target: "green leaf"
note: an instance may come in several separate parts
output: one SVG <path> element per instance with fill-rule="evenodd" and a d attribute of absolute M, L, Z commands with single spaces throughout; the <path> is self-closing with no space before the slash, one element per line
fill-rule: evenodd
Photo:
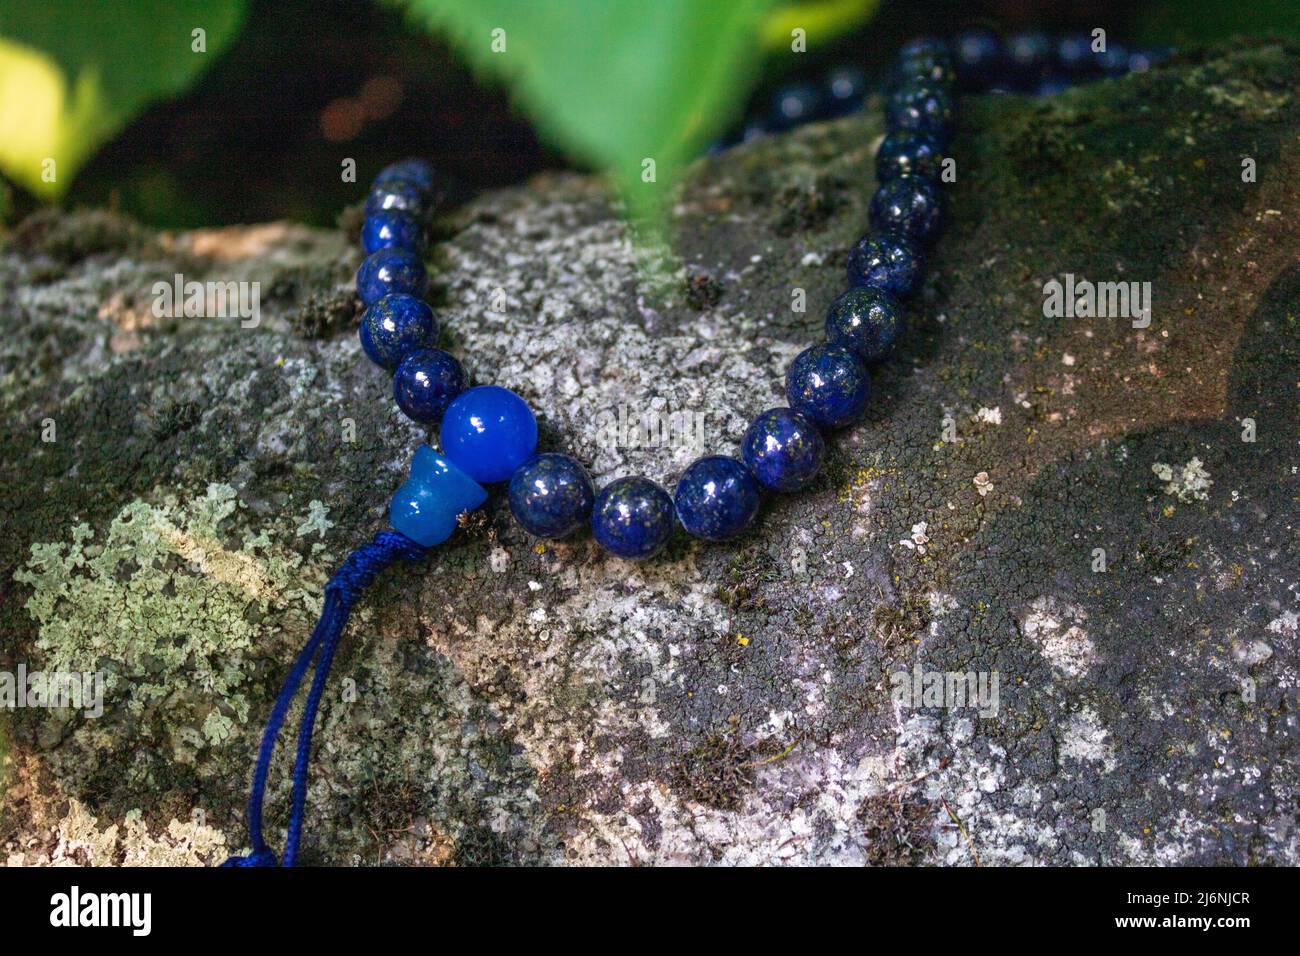
<path fill-rule="evenodd" d="M 239 30 L 246 0 L 167 0 L 108 3 L 95 0 L 0 0 L 0 171 L 41 197 L 61 196 L 86 160 L 150 101 L 176 95 L 207 69 Z M 202 30 L 206 52 L 196 52 L 195 30 Z"/>
<path fill-rule="evenodd" d="M 417 20 L 448 35 L 480 71 L 507 80 L 517 101 L 543 135 L 575 157 L 607 172 L 620 188 L 634 215 L 650 213 L 664 205 L 682 168 L 734 119 L 760 64 L 760 33 L 774 0 L 480 0 L 404 0 Z M 649 161 L 653 162 L 654 181 L 647 182 Z"/>
<path fill-rule="evenodd" d="M 763 26 L 763 44 L 770 50 L 788 49 L 792 39 L 792 31 L 797 28 L 804 30 L 810 45 L 820 44 L 847 32 L 869 18 L 879 5 L 879 0 L 798 0 L 773 11 L 766 19 Z"/>

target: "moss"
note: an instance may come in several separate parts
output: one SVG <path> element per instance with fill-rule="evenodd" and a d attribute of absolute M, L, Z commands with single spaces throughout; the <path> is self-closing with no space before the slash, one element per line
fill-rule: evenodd
<path fill-rule="evenodd" d="M 13 771 L 11 752 L 11 745 L 9 741 L 9 715 L 0 713 L 0 793 L 4 793 L 6 789 Z M 0 801 L 0 813 L 2 813 L 6 805 L 4 801 Z"/>
<path fill-rule="evenodd" d="M 474 826 L 468 828 L 456 841 L 452 859 L 455 865 L 473 867 L 491 867 L 507 865 L 511 862 L 513 857 L 509 848 L 499 835 L 486 826 Z"/>
<path fill-rule="evenodd" d="M 867 842 L 867 862 L 874 866 L 913 866 L 923 863 L 933 855 L 934 841 L 931 825 L 934 809 L 927 803 L 899 790 L 869 798 L 864 802 L 858 813 Z"/>
<path fill-rule="evenodd" d="M 739 720 L 732 718 L 724 730 L 711 734 L 680 757 L 670 772 L 670 780 L 684 798 L 723 810 L 738 811 L 744 808 L 747 795 L 753 789 L 755 768 L 789 754 L 790 747 L 776 740 L 766 740 L 756 743 L 744 743 Z"/>
<path fill-rule="evenodd" d="M 7 242 L 14 250 L 35 258 L 46 257 L 66 268 L 94 255 L 109 253 L 124 255 L 139 253 L 152 241 L 150 233 L 131 219 L 106 210 L 82 210 L 69 214 L 55 208 L 43 208 L 26 217 L 9 234 Z M 47 278 L 54 278 L 58 273 L 47 273 Z"/>
<path fill-rule="evenodd" d="M 322 339 L 331 337 L 355 325 L 361 311 L 361 303 L 350 287 L 325 293 L 311 293 L 303 305 L 290 314 L 289 323 L 296 333 L 306 339 Z"/>

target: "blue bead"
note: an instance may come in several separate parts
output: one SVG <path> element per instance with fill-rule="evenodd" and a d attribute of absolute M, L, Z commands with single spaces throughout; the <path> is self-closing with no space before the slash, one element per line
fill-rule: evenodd
<path fill-rule="evenodd" d="M 367 308 L 359 324 L 358 335 L 364 351 L 374 363 L 388 369 L 395 369 L 408 354 L 423 348 L 430 348 L 435 344 L 439 330 L 431 308 L 422 300 L 408 294 L 394 293 L 382 297 Z"/>
<path fill-rule="evenodd" d="M 594 537 L 601 546 L 617 557 L 637 560 L 652 557 L 666 544 L 675 526 L 675 515 L 673 502 L 668 493 L 652 481 L 642 477 L 624 477 L 611 482 L 597 495 L 592 514 L 592 528 Z"/>
<path fill-rule="evenodd" d="M 1014 35 L 1007 42 L 1006 47 L 1008 59 L 1019 83 L 1022 88 L 1035 89 L 1051 65 L 1053 50 L 1052 42 L 1046 34 L 1039 32 L 1027 32 Z"/>
<path fill-rule="evenodd" d="M 510 480 L 508 494 L 510 510 L 518 522 L 530 533 L 542 538 L 557 539 L 568 535 L 590 519 L 595 497 L 593 484 L 585 469 L 576 459 L 563 454 L 547 453 L 532 457 L 515 471 Z"/>
<path fill-rule="evenodd" d="M 845 425 L 859 417 L 866 408 L 870 393 L 869 377 L 864 365 L 853 353 L 839 346 L 821 343 L 799 354 L 791 364 L 786 377 L 787 397 L 791 407 L 819 426 L 834 428 Z"/>
<path fill-rule="evenodd" d="M 773 97 L 771 112 L 772 127 L 779 130 L 790 128 L 809 121 L 817 117 L 821 108 L 821 96 L 818 90 L 810 84 L 796 83 L 779 90 Z"/>
<path fill-rule="evenodd" d="M 432 209 L 432 200 L 428 193 L 417 184 L 408 180 L 394 179 L 372 187 L 365 202 L 364 211 L 366 216 L 373 216 L 382 211 L 401 211 L 420 221 L 427 219 Z"/>
<path fill-rule="evenodd" d="M 1172 48 L 1165 47 L 1139 50 L 1130 53 L 1128 61 L 1128 71 L 1138 73 L 1147 72 L 1153 67 L 1165 62 L 1172 54 Z"/>
<path fill-rule="evenodd" d="M 398 406 L 407 416 L 418 422 L 427 423 L 438 421 L 444 414 L 451 402 L 465 390 L 465 375 L 461 364 L 448 352 L 431 348 L 413 352 L 404 358 L 396 370 L 393 380 L 393 395 Z"/>
<path fill-rule="evenodd" d="M 516 469 L 535 453 L 538 435 L 536 421 L 527 404 L 515 393 L 502 387 L 489 385 L 472 388 L 460 394 L 446 410 L 440 428 L 440 443 L 446 456 L 475 480 L 484 483 L 502 482 L 510 478 Z"/>
<path fill-rule="evenodd" d="M 480 508 L 487 498 L 486 491 L 454 465 L 427 445 L 422 445 L 414 455 L 408 479 L 393 496 L 390 505 L 390 522 L 395 529 L 420 544 L 429 547 L 442 543 L 457 529 L 459 515 Z"/>
<path fill-rule="evenodd" d="M 1122 44 L 1112 41 L 1107 41 L 1106 49 L 1096 54 L 1097 65 L 1107 77 L 1119 76 L 1128 72 L 1129 54 L 1127 47 Z"/>
<path fill-rule="evenodd" d="M 956 79 L 956 70 L 949 49 L 945 41 L 923 38 L 908 43 L 901 49 L 890 71 L 890 86 L 895 87 L 911 80 L 921 80 L 950 90 Z"/>
<path fill-rule="evenodd" d="M 400 248 L 416 253 L 422 253 L 427 245 L 424 229 L 420 222 L 408 214 L 399 210 L 385 210 L 368 217 L 364 221 L 361 235 L 363 247 L 368 254 L 384 248 Z"/>
<path fill-rule="evenodd" d="M 828 309 L 825 325 L 826 338 L 832 344 L 847 348 L 865 362 L 877 361 L 891 348 L 899 333 L 902 315 L 901 305 L 893 295 L 879 288 L 863 286 L 850 289 L 835 300 Z"/>
<path fill-rule="evenodd" d="M 858 110 L 863 104 L 868 88 L 867 76 L 861 69 L 851 66 L 841 66 L 833 69 L 827 74 L 825 84 L 825 100 L 827 112 L 831 115 L 844 115 Z"/>
<path fill-rule="evenodd" d="M 1058 41 L 1056 48 L 1057 62 L 1066 72 L 1077 75 L 1090 73 L 1097 67 L 1091 47 L 1091 37 L 1086 34 L 1067 34 Z"/>
<path fill-rule="evenodd" d="M 1042 97 L 1057 95 L 1070 88 L 1072 82 L 1070 77 L 1056 74 L 1052 74 L 1036 86 L 1033 92 L 1035 96 Z"/>
<path fill-rule="evenodd" d="M 383 185 L 395 181 L 406 181 L 414 184 L 431 197 L 438 198 L 439 193 L 444 191 L 444 180 L 436 172 L 431 164 L 424 160 L 416 158 L 409 158 L 387 165 L 375 178 L 372 185 Z"/>
<path fill-rule="evenodd" d="M 933 83 L 922 80 L 910 80 L 899 85 L 889 98 L 886 105 L 886 118 L 887 130 L 891 132 L 915 132 L 932 136 L 943 148 L 950 137 L 953 113 L 951 97 L 945 89 Z"/>
<path fill-rule="evenodd" d="M 804 416 L 790 408 L 773 408 L 762 413 L 754 419 L 743 438 L 741 447 L 743 460 L 758 481 L 767 488 L 781 492 L 793 492 L 805 487 L 816 475 L 821 466 L 825 449 L 824 441 L 814 425 Z"/>
<path fill-rule="evenodd" d="M 904 43 L 897 54 L 899 61 L 922 55 L 931 55 L 951 58 L 951 49 L 947 41 L 940 37 L 928 36 L 919 36 Z"/>
<path fill-rule="evenodd" d="M 427 287 L 427 274 L 421 257 L 404 249 L 386 248 L 373 253 L 364 260 L 357 272 L 357 292 L 363 303 L 368 307 L 384 296 L 393 293 L 401 293 L 419 297 L 423 295 Z"/>
<path fill-rule="evenodd" d="M 921 256 L 916 246 L 904 238 L 893 235 L 868 235 L 859 240 L 850 252 L 847 269 L 850 286 L 872 286 L 881 288 L 900 298 L 908 298 L 915 290 L 920 279 Z"/>
<path fill-rule="evenodd" d="M 899 176 L 883 183 L 874 194 L 870 206 L 870 223 L 878 230 L 895 234 L 923 243 L 937 236 L 942 217 L 940 196 L 937 189 L 927 180 L 913 176 Z"/>
<path fill-rule="evenodd" d="M 986 85 L 994 80 L 1004 63 L 1004 52 L 998 37 L 988 30 L 978 29 L 958 35 L 955 46 L 955 58 L 960 80 L 965 87 L 973 89 Z"/>
<path fill-rule="evenodd" d="M 712 541 L 727 540 L 744 531 L 754 519 L 760 503 L 760 485 L 740 460 L 724 456 L 709 456 L 697 460 L 689 466 L 678 481 L 673 498 L 677 516 L 684 528 L 693 536 Z"/>
<path fill-rule="evenodd" d="M 884 137 L 876 156 L 876 171 L 878 180 L 883 183 L 899 176 L 912 175 L 937 180 L 942 171 L 942 151 L 938 143 L 933 137 L 923 134 L 907 132 L 891 132 Z"/>

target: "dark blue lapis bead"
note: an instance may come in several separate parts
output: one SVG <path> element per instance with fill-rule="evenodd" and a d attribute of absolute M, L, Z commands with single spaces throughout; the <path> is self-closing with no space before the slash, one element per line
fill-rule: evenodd
<path fill-rule="evenodd" d="M 387 248 L 373 253 L 365 259 L 358 270 L 356 282 L 357 292 L 363 303 L 368 307 L 387 294 L 400 293 L 419 297 L 424 295 L 427 285 L 427 273 L 422 259 L 419 255 L 403 249 Z"/>
<path fill-rule="evenodd" d="M 1125 45 L 1107 40 L 1106 49 L 1097 53 L 1096 58 L 1097 66 L 1106 77 L 1117 77 L 1127 73 L 1129 65 L 1129 51 Z"/>
<path fill-rule="evenodd" d="M 895 235 L 867 235 L 857 242 L 850 252 L 847 269 L 850 286 L 871 286 L 880 288 L 900 298 L 907 298 L 914 292 L 919 282 L 921 267 L 921 254 L 917 247 L 907 239 Z"/>
<path fill-rule="evenodd" d="M 951 97 L 945 89 L 932 83 L 919 80 L 911 80 L 899 85 L 890 96 L 886 105 L 886 121 L 888 131 L 921 133 L 933 137 L 943 148 L 950 138 L 953 113 Z"/>
<path fill-rule="evenodd" d="M 825 110 L 830 115 L 838 116 L 849 114 L 861 108 L 867 94 L 868 84 L 865 72 L 854 66 L 840 66 L 828 71 L 825 82 Z"/>
<path fill-rule="evenodd" d="M 908 132 L 891 132 L 884 137 L 876 156 L 876 171 L 878 180 L 883 183 L 899 176 L 916 176 L 937 181 L 942 171 L 942 152 L 937 141 L 928 135 Z"/>
<path fill-rule="evenodd" d="M 910 44 L 900 54 L 890 70 L 890 86 L 893 88 L 909 81 L 923 81 L 950 90 L 954 87 L 956 80 L 956 69 L 950 55 L 943 49 L 937 47 L 910 49 Z"/>
<path fill-rule="evenodd" d="M 426 242 L 425 232 L 423 224 L 410 215 L 399 210 L 386 210 L 367 217 L 364 221 L 361 234 L 363 247 L 368 254 L 384 248 L 400 248 L 419 254 L 425 250 Z"/>
<path fill-rule="evenodd" d="M 956 39 L 954 56 L 959 82 L 963 88 L 971 90 L 982 89 L 997 81 L 1005 65 L 1004 49 L 997 36 L 989 30 L 977 29 L 959 35 Z"/>
<path fill-rule="evenodd" d="M 500 386 L 487 385 L 472 388 L 460 394 L 446 410 L 439 431 L 440 444 L 447 458 L 478 482 L 493 483 L 507 481 L 519 466 L 532 457 L 536 450 L 538 431 L 535 417 L 525 401 L 515 393 Z"/>
<path fill-rule="evenodd" d="M 743 461 L 760 483 L 767 488 L 781 492 L 793 492 L 805 487 L 818 473 L 824 456 L 825 443 L 813 423 L 801 414 L 789 408 L 774 408 L 761 413 L 750 425 L 742 441 L 741 448 Z"/>
<path fill-rule="evenodd" d="M 838 297 L 829 307 L 825 323 L 826 338 L 832 344 L 847 348 L 865 362 L 876 361 L 886 354 L 898 337 L 902 320 L 902 307 L 894 296 L 880 288 L 864 286 L 853 288 Z"/>
<path fill-rule="evenodd" d="M 383 296 L 367 308 L 361 319 L 358 332 L 363 350 L 372 361 L 384 368 L 395 369 L 406 356 L 420 349 L 433 347 L 437 339 L 438 325 L 431 309 L 423 300 L 407 294 L 396 293 Z"/>
<path fill-rule="evenodd" d="M 1143 73 L 1164 62 L 1172 55 L 1172 48 L 1165 47 L 1139 50 L 1129 53 L 1128 72 Z"/>
<path fill-rule="evenodd" d="M 414 184 L 436 201 L 445 190 L 445 181 L 426 160 L 415 158 L 409 158 L 387 165 L 375 178 L 372 185 L 383 185 L 397 181 L 406 181 Z"/>
<path fill-rule="evenodd" d="M 398 366 L 393 378 L 393 396 L 400 409 L 410 418 L 421 423 L 432 423 L 441 420 L 449 405 L 465 390 L 465 373 L 460 363 L 451 355 L 443 350 L 430 348 L 416 351 L 406 356 Z"/>
<path fill-rule="evenodd" d="M 801 352 L 791 364 L 786 377 L 786 390 L 790 406 L 819 426 L 833 428 L 846 425 L 859 417 L 866 408 L 870 394 L 869 376 L 863 363 L 850 351 L 837 345 L 821 344 Z"/>
<path fill-rule="evenodd" d="M 914 37 L 902 45 L 898 52 L 897 57 L 900 61 L 923 55 L 933 55 L 951 58 L 951 48 L 948 42 L 940 37 L 928 36 Z"/>
<path fill-rule="evenodd" d="M 675 513 L 672 499 L 664 489 L 644 477 L 626 477 L 615 480 L 600 491 L 593 506 L 592 521 L 593 536 L 602 547 L 617 557 L 636 560 L 648 558 L 657 553 L 669 540 L 675 525 Z"/>
<path fill-rule="evenodd" d="M 816 87 L 806 83 L 797 83 L 780 89 L 773 97 L 771 111 L 771 125 L 778 130 L 788 129 L 810 121 L 818 116 L 822 106 L 821 94 Z"/>
<path fill-rule="evenodd" d="M 1052 65 L 1053 51 L 1052 42 L 1046 34 L 1034 31 L 1015 34 L 1008 39 L 1006 45 L 1007 59 L 1015 80 L 1021 89 L 1035 90 Z"/>
<path fill-rule="evenodd" d="M 673 498 L 677 516 L 686 531 L 696 537 L 712 541 L 726 540 L 739 534 L 753 521 L 760 503 L 759 483 L 740 460 L 724 456 L 709 456 L 697 460 L 688 467 L 677 484 Z"/>
<path fill-rule="evenodd" d="M 767 136 L 772 132 L 769 127 L 762 119 L 755 119 L 745 123 L 740 133 L 739 138 L 739 143 L 751 143 Z"/>
<path fill-rule="evenodd" d="M 1072 33 L 1061 37 L 1056 44 L 1056 58 L 1058 66 L 1066 73 L 1076 76 L 1084 76 L 1096 70 L 1096 63 L 1091 46 L 1092 42 L 1090 35 L 1079 33 Z"/>
<path fill-rule="evenodd" d="M 380 212 L 389 210 L 403 212 L 420 221 L 425 221 L 432 210 L 433 203 L 429 194 L 417 184 L 408 180 L 400 180 L 394 179 L 372 187 L 365 202 L 364 211 L 366 216 L 373 216 Z"/>
<path fill-rule="evenodd" d="M 873 196 L 869 211 L 871 225 L 878 230 L 902 236 L 920 243 L 926 243 L 937 236 L 942 217 L 940 193 L 930 181 L 916 176 L 898 176 L 883 183 Z"/>
<path fill-rule="evenodd" d="M 517 469 L 511 477 L 508 490 L 509 507 L 516 520 L 530 533 L 542 538 L 555 539 L 567 536 L 590 519 L 595 497 L 593 484 L 585 469 L 577 460 L 567 455 L 547 453 L 532 457 Z"/>
<path fill-rule="evenodd" d="M 1070 77 L 1060 74 L 1051 74 L 1036 86 L 1033 91 L 1034 95 L 1040 97 L 1052 96 L 1063 92 L 1071 87 L 1072 82 Z"/>

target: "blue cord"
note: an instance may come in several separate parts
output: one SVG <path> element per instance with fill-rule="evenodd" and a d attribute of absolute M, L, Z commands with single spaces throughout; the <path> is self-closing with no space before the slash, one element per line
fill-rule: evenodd
<path fill-rule="evenodd" d="M 418 561 L 429 551 L 399 532 L 385 531 L 376 535 L 373 541 L 354 550 L 326 585 L 323 611 L 317 625 L 296 659 L 275 702 L 263 736 L 254 773 L 247 814 L 252 851 L 248 856 L 232 856 L 223 863 L 224 867 L 278 866 L 275 854 L 266 844 L 263 833 L 262 812 L 269 766 L 285 716 L 308 668 L 315 658 L 316 667 L 299 731 L 298 744 L 293 773 L 292 804 L 283 859 L 283 866 L 294 866 L 303 824 L 312 733 L 324 688 L 339 641 L 346 627 L 353 605 L 378 574 L 397 560 Z"/>

